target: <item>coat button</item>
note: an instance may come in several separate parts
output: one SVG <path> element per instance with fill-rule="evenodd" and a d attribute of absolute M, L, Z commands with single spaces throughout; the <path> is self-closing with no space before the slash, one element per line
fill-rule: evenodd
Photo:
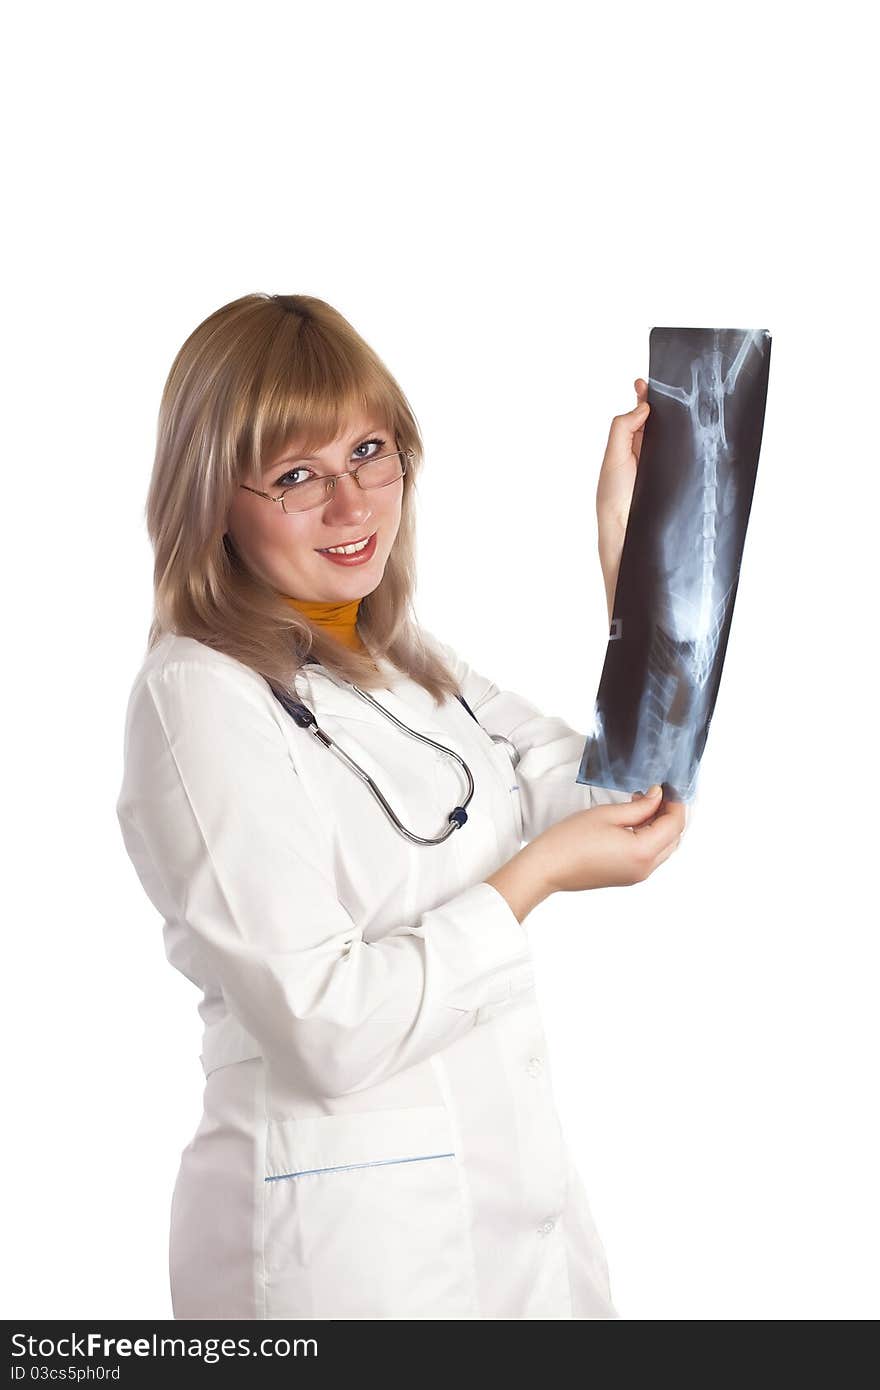
<path fill-rule="evenodd" d="M 537 1056 L 533 1056 L 528 1061 L 526 1069 L 528 1073 L 531 1077 L 537 1077 L 543 1072 L 543 1062 L 541 1058 Z"/>
<path fill-rule="evenodd" d="M 543 1235 L 551 1234 L 555 1226 L 555 1221 L 552 1219 L 547 1219 L 538 1227 L 538 1234 Z"/>

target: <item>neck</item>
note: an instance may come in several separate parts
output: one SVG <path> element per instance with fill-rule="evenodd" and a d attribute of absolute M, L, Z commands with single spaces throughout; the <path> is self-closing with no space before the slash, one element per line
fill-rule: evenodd
<path fill-rule="evenodd" d="M 292 596 L 284 595 L 285 600 L 330 636 L 353 650 L 364 651 L 364 646 L 357 628 L 358 613 L 361 600 L 323 602 L 323 601 L 300 600 Z"/>

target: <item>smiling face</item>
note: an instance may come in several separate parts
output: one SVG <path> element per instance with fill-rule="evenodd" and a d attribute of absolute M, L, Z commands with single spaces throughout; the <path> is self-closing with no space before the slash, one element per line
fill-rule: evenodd
<path fill-rule="evenodd" d="M 364 597 L 378 587 L 399 528 L 404 486 L 403 477 L 385 486 L 362 490 L 354 477 L 339 477 L 328 502 L 305 511 L 286 513 L 279 502 L 271 502 L 241 487 L 236 490 L 227 519 L 227 529 L 241 558 L 278 591 L 302 601 L 341 603 Z M 296 439 L 267 463 L 262 476 L 262 490 L 274 498 L 316 476 L 352 472 L 362 461 L 394 451 L 397 442 L 378 416 L 359 414 L 350 416 L 345 430 L 336 440 L 305 458 Z M 320 552 L 328 547 L 344 546 L 374 536 L 364 561 L 356 564 L 338 563 Z"/>

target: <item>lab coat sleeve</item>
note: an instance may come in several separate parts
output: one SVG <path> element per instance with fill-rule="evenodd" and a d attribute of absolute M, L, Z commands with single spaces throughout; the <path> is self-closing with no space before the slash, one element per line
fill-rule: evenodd
<path fill-rule="evenodd" d="M 452 646 L 441 641 L 431 632 L 421 629 L 422 636 L 438 650 L 455 675 L 461 692 L 482 726 L 488 733 L 504 735 L 518 750 L 520 758 L 515 770 L 523 819 L 523 839 L 528 842 L 568 815 L 597 805 L 630 802 L 631 793 L 576 782 L 587 736 L 576 731 L 561 718 L 544 714 L 524 697 L 510 690 L 502 689 L 489 678 L 473 668 Z"/>
<path fill-rule="evenodd" d="M 371 1086 L 454 1042 L 475 1025 L 479 1008 L 528 975 L 531 956 L 527 933 L 503 896 L 487 882 L 476 883 L 374 943 L 367 942 L 336 894 L 330 842 L 302 785 L 267 687 L 215 664 L 190 660 L 170 662 L 144 675 L 130 693 L 125 732 L 125 772 L 116 809 L 125 844 L 147 894 L 166 919 L 194 934 L 194 950 L 221 987 L 227 1006 L 260 1046 L 267 1065 L 300 1092 L 337 1096 Z"/>

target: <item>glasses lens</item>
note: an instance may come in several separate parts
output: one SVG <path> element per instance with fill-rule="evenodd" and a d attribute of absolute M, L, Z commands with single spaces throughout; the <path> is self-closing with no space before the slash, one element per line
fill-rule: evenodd
<path fill-rule="evenodd" d="M 316 477 L 304 481 L 286 489 L 282 496 L 282 506 L 285 512 L 290 513 L 310 509 L 322 504 L 327 494 L 326 484 L 324 479 Z"/>
<path fill-rule="evenodd" d="M 400 452 L 398 452 L 368 460 L 359 467 L 359 479 L 362 487 L 368 489 L 387 485 L 401 477 L 403 473 L 402 456 Z"/>

